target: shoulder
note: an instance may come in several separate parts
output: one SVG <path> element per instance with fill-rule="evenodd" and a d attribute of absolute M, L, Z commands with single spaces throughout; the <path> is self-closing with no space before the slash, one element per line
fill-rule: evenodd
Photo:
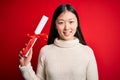
<path fill-rule="evenodd" d="M 88 52 L 92 54 L 93 52 L 93 50 L 90 46 L 86 45 L 85 47 Z"/>
<path fill-rule="evenodd" d="M 54 44 L 49 44 L 51 45 L 46 45 L 42 47 L 40 51 L 45 51 L 49 50 L 54 47 Z"/>
<path fill-rule="evenodd" d="M 86 45 L 81 45 L 81 47 L 85 54 L 86 52 L 86 55 L 91 56 L 95 55 L 94 54 L 93 50 L 90 46 Z"/>
<path fill-rule="evenodd" d="M 48 45 L 46 45 L 41 48 L 40 50 L 40 54 L 41 56 L 47 54 L 47 52 L 48 52 L 52 49 L 54 45 L 52 44 Z"/>
<path fill-rule="evenodd" d="M 83 49 L 85 51 L 93 52 L 92 48 L 88 45 L 84 45 L 80 43 L 79 44 L 79 48 Z"/>
<path fill-rule="evenodd" d="M 93 49 L 89 46 L 85 46 L 87 52 L 87 56 L 88 55 L 90 60 L 96 59 L 95 58 L 95 57 Z"/>

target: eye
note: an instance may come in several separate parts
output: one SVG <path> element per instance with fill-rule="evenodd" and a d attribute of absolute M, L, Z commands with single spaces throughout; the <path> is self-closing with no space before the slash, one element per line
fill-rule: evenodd
<path fill-rule="evenodd" d="M 64 23 L 65 22 L 59 21 L 58 24 L 60 24 L 60 25 Z"/>
<path fill-rule="evenodd" d="M 74 23 L 74 21 L 69 21 L 70 24 Z"/>

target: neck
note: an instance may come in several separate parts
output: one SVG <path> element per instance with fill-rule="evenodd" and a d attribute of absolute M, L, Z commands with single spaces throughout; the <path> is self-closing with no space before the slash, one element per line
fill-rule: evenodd
<path fill-rule="evenodd" d="M 69 47 L 73 47 L 79 44 L 79 42 L 78 38 L 76 38 L 69 40 L 65 40 L 56 38 L 54 42 L 55 45 L 61 47 L 67 47 L 65 48 Z"/>

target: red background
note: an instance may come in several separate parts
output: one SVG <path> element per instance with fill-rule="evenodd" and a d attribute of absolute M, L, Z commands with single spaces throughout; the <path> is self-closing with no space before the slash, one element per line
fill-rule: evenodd
<path fill-rule="evenodd" d="M 33 32 L 42 16 L 43 15 L 49 16 L 49 20 L 44 28 L 42 32 L 47 33 L 48 35 L 49 32 L 51 20 L 53 13 L 53 12 L 57 6 L 63 3 L 69 3 L 73 5 L 76 9 L 79 15 L 80 19 L 81 27 L 85 38 L 88 44 L 94 51 L 97 62 L 99 74 L 99 79 L 102 80 L 120 80 L 120 60 L 119 62 L 120 55 L 120 51 L 119 47 L 120 43 L 120 38 L 119 34 L 120 28 L 120 4 L 119 0 L 111 0 L 107 1 L 103 0 L 104 1 L 98 0 L 94 1 L 90 0 L 61 0 L 0 0 L 0 80 L 23 80 L 21 73 L 19 70 L 18 65 L 19 65 L 18 58 L 19 51 L 25 46 L 24 44 L 29 40 L 27 36 L 25 35 L 28 33 L 33 34 Z M 34 52 L 32 60 L 32 64 L 35 71 L 36 70 L 38 54 L 41 47 L 47 43 L 43 39 L 39 39 L 35 45 L 33 50 Z"/>

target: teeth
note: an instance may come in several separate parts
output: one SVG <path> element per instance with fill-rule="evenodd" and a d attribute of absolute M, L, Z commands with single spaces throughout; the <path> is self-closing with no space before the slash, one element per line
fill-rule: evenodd
<path fill-rule="evenodd" d="M 66 31 L 68 32 L 63 32 L 65 36 L 69 36 L 71 33 L 71 31 Z"/>

